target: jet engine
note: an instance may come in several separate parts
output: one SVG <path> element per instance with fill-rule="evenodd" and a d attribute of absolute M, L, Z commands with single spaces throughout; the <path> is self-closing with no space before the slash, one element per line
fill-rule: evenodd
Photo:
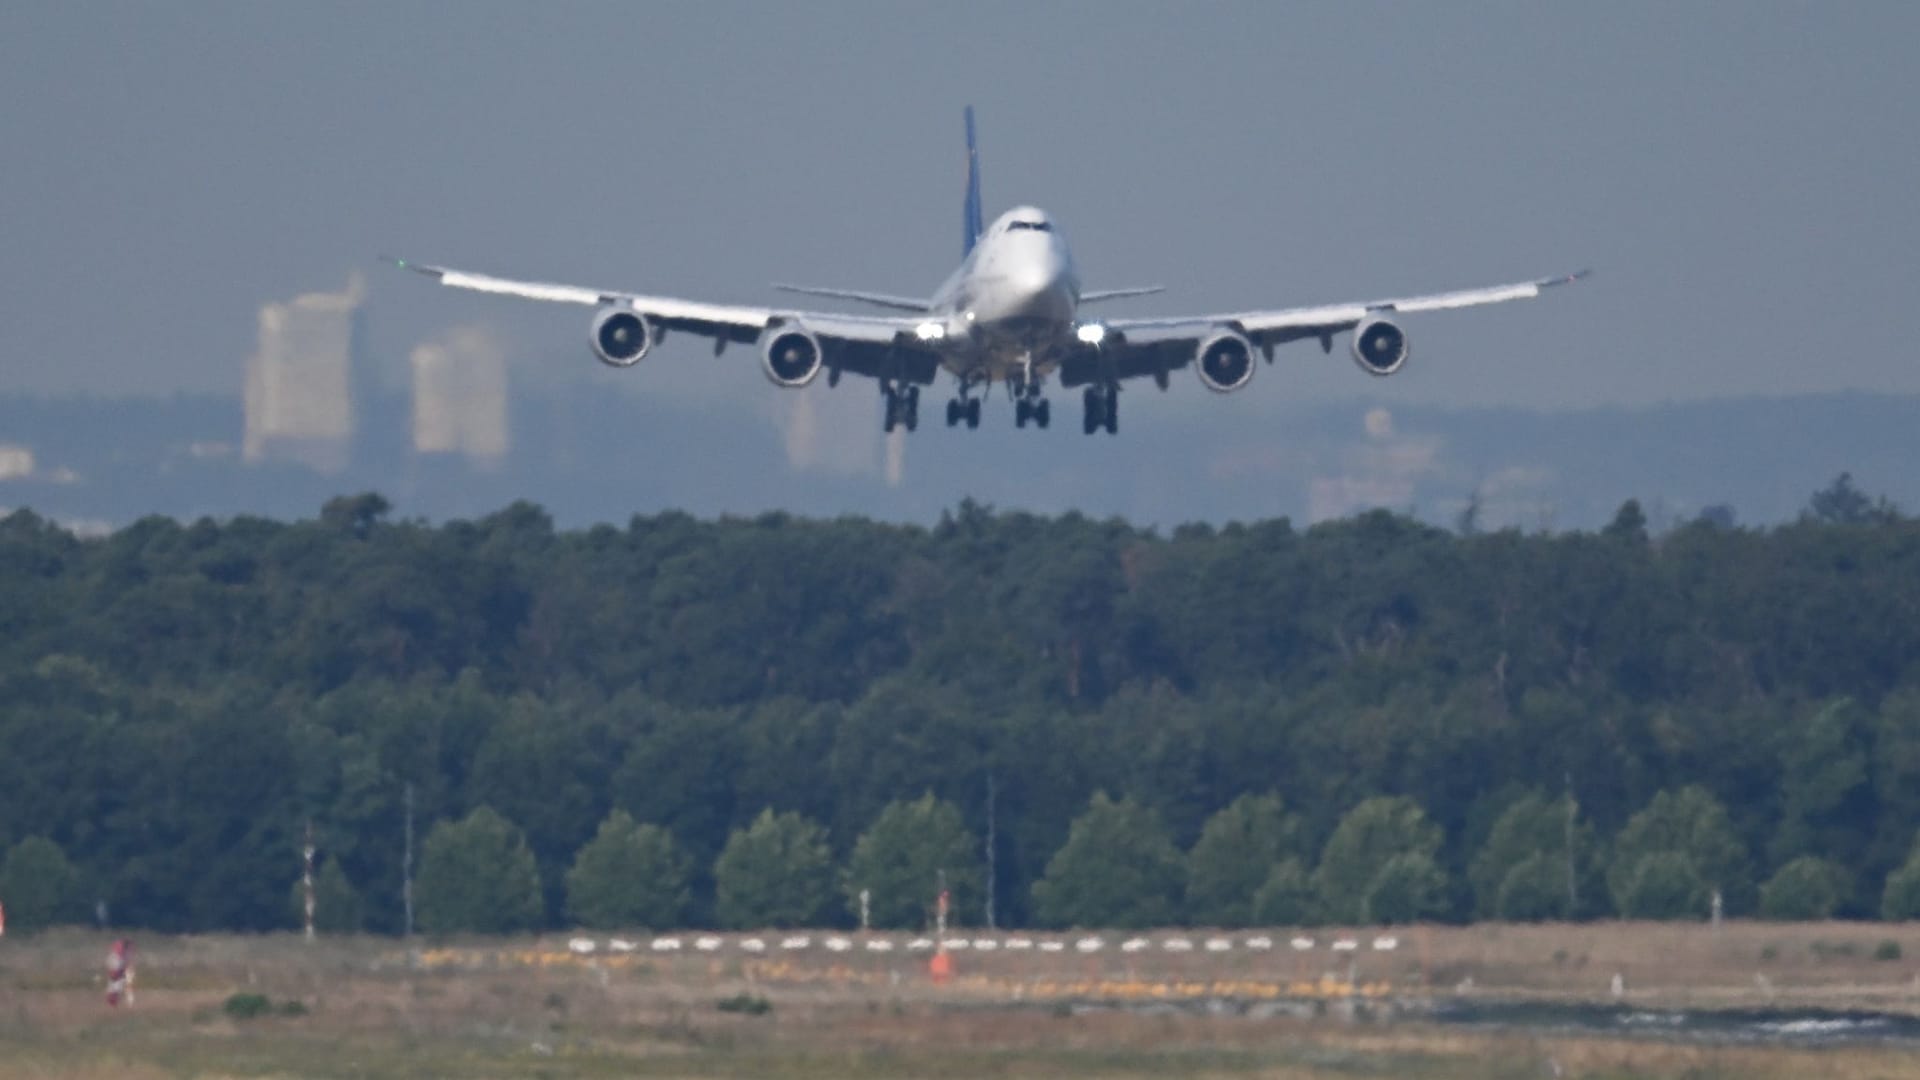
<path fill-rule="evenodd" d="M 769 379 L 777 385 L 790 388 L 804 387 L 817 376 L 823 365 L 822 351 L 818 340 L 810 333 L 798 327 L 788 326 L 773 331 L 765 340 L 762 352 L 763 366 Z"/>
<path fill-rule="evenodd" d="M 594 354 L 603 363 L 613 367 L 626 368 L 638 363 L 649 351 L 655 339 L 654 329 L 644 315 L 628 307 L 606 307 L 596 313 L 592 326 L 591 343 Z"/>
<path fill-rule="evenodd" d="M 1372 375 L 1383 376 L 1394 374 L 1404 365 L 1411 351 L 1405 333 L 1395 322 L 1379 316 L 1368 316 L 1353 329 L 1352 355 L 1360 368 Z"/>
<path fill-rule="evenodd" d="M 1252 343 L 1242 334 L 1231 330 L 1223 330 L 1202 341 L 1196 352 L 1195 365 L 1201 381 L 1208 389 L 1220 393 L 1236 391 L 1246 386 L 1252 378 L 1255 365 Z"/>

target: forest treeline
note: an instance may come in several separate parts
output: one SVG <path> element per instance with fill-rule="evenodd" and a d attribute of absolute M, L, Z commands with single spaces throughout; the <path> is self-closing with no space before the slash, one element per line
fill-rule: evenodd
<path fill-rule="evenodd" d="M 929 527 L 770 515 L 703 522 L 674 512 L 568 532 L 530 503 L 442 526 L 397 519 L 377 494 L 337 498 L 310 521 L 144 519 L 102 538 L 82 539 L 24 510 L 0 520 L 0 902 L 50 918 L 182 931 L 292 926 L 304 831 L 311 821 L 333 915 L 377 932 L 400 929 L 409 804 L 422 925 L 450 929 L 488 922 L 455 900 L 477 896 L 515 925 L 851 923 L 861 888 L 894 926 L 924 919 L 935 874 L 954 886 L 958 921 L 1004 925 L 1704 915 L 1715 893 L 1731 915 L 1905 917 L 1920 906 L 1920 522 L 1840 478 L 1793 524 L 1750 530 L 1717 512 L 1654 537 L 1633 502 L 1597 533 L 1447 530 L 1383 511 L 1299 529 L 1285 520 L 1155 532 L 1114 520 L 1001 512 L 966 502 Z"/>

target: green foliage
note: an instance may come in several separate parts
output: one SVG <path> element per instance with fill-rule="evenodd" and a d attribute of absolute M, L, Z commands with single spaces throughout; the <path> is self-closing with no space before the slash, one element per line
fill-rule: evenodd
<path fill-rule="evenodd" d="M 222 1006 L 222 1012 L 230 1018 L 244 1021 L 270 1015 L 273 1011 L 273 1004 L 270 998 L 262 994 L 251 992 L 237 992 L 227 997 Z"/>
<path fill-rule="evenodd" d="M 717 1011 L 752 1016 L 761 1016 L 769 1014 L 773 1008 L 771 1002 L 765 997 L 742 992 L 719 1000 L 716 1004 Z"/>
<path fill-rule="evenodd" d="M 601 824 L 594 838 L 581 848 L 565 878 L 568 912 L 581 926 L 598 929 L 673 927 L 679 924 L 689 905 L 689 860 L 679 850 L 670 833 L 657 826 L 636 823 L 629 814 L 616 809 Z"/>
<path fill-rule="evenodd" d="M 1046 874 L 1033 886 L 1036 916 L 1044 925 L 1092 927 L 1135 928 L 1174 922 L 1175 902 L 1184 881 L 1184 861 L 1157 815 L 1128 798 L 1116 802 L 1102 792 L 1094 794 L 1086 811 L 1072 822 L 1067 841 L 1047 864 Z"/>
<path fill-rule="evenodd" d="M 1380 917 L 1405 919 L 1436 912 L 1428 909 L 1445 892 L 1445 880 L 1437 861 L 1443 837 L 1418 804 L 1405 797 L 1379 797 L 1360 802 L 1341 820 L 1323 850 L 1314 882 L 1322 912 L 1329 921 L 1350 923 L 1372 921 L 1371 906 L 1379 889 Z M 1426 874 L 1429 869 L 1441 874 L 1437 883 Z"/>
<path fill-rule="evenodd" d="M 1920 918 L 1920 843 L 1916 843 L 1913 853 L 1906 862 L 1889 875 L 1885 883 L 1882 896 L 1881 913 L 1883 918 L 1890 921 L 1907 921 Z"/>
<path fill-rule="evenodd" d="M 337 858 L 329 857 L 321 863 L 314 876 L 315 929 L 323 933 L 358 933 L 365 928 L 364 908 L 361 896 L 348 879 Z M 305 916 L 305 887 L 302 881 L 296 879 L 290 890 L 290 907 L 294 925 L 303 927 Z"/>
<path fill-rule="evenodd" d="M 1039 882 L 1096 790 L 1150 810 L 1188 859 L 1161 905 L 1162 866 L 1143 876 L 1154 918 L 1216 922 L 1357 919 L 1396 848 L 1314 868 L 1312 903 L 1285 859 L 1316 863 L 1345 810 L 1388 792 L 1413 800 L 1446 842 L 1416 844 L 1452 882 L 1442 916 L 1565 917 L 1565 814 L 1539 787 L 1571 778 L 1579 799 L 1573 847 L 1574 918 L 1605 914 L 1635 891 L 1643 908 L 1704 913 L 1689 876 L 1737 916 L 1760 909 L 1748 851 L 1774 869 L 1811 855 L 1835 864 L 1838 918 L 1920 909 L 1901 897 L 1920 791 L 1920 524 L 1843 478 L 1815 496 L 1801 522 L 1738 528 L 1726 513 L 1669 529 L 1627 504 L 1604 532 L 1517 532 L 1465 514 L 1459 534 L 1382 510 L 1302 528 L 1283 520 L 1153 530 L 1076 514 L 1045 516 L 962 503 L 930 527 L 776 514 L 705 521 L 672 512 L 573 530 L 526 502 L 476 520 L 429 524 L 371 494 L 345 495 L 308 521 L 142 519 L 103 537 L 80 538 L 26 511 L 0 517 L 0 852 L 31 836 L 57 839 L 84 888 L 59 918 L 80 918 L 101 899 L 117 924 L 169 931 L 282 929 L 306 819 L 358 902 L 365 930 L 399 931 L 405 793 L 412 791 L 418 900 L 430 914 L 424 832 L 485 805 L 524 830 L 545 906 L 520 905 L 517 926 L 568 919 L 566 873 L 613 808 L 669 831 L 693 868 L 678 922 L 716 922 L 710 871 L 730 836 L 767 807 L 822 823 L 830 859 L 846 864 L 887 806 L 928 794 L 957 808 L 965 833 L 984 841 L 992 804 L 997 918 L 1007 926 L 1043 921 Z M 830 866 L 820 918 L 842 919 L 848 878 Z M 1286 792 L 1285 842 L 1253 801 Z M 968 872 L 952 870 L 959 913 L 979 911 Z M 1678 852 L 1689 865 L 1642 875 L 1640 861 Z M 1646 799 L 1677 776 L 1694 792 Z M 322 899 L 322 925 L 354 904 Z"/>
<path fill-rule="evenodd" d="M 1709 893 L 1720 889 L 1728 911 L 1736 913 L 1746 908 L 1751 886 L 1747 854 L 1732 828 L 1725 807 L 1701 787 L 1691 785 L 1676 792 L 1660 792 L 1629 821 L 1616 840 L 1606 882 L 1619 913 L 1633 917 L 1668 918 L 1707 914 Z M 1656 856 L 1664 857 L 1658 870 L 1647 872 L 1641 864 Z"/>
<path fill-rule="evenodd" d="M 544 902 L 537 864 L 520 829 L 484 805 L 457 822 L 440 822 L 425 839 L 416 887 L 420 928 L 431 933 L 506 933 L 537 928 L 544 920 Z"/>
<path fill-rule="evenodd" d="M 1510 867 L 1500 880 L 1491 914 L 1501 920 L 1516 922 L 1534 922 L 1566 919 L 1571 917 L 1564 855 L 1537 851 Z"/>
<path fill-rule="evenodd" d="M 1362 899 L 1360 911 L 1361 921 L 1371 923 L 1410 923 L 1442 914 L 1446 907 L 1447 878 L 1432 855 L 1418 851 L 1404 851 L 1391 857 L 1373 877 Z"/>
<path fill-rule="evenodd" d="M 1297 854 L 1299 821 L 1286 813 L 1278 795 L 1243 795 L 1208 819 L 1188 857 L 1187 901 L 1186 918 L 1195 924 L 1232 927 L 1253 925 L 1256 896 L 1284 859 Z M 1280 921 L 1298 921 L 1302 912 Z"/>
<path fill-rule="evenodd" d="M 28 837 L 13 845 L 0 868 L 0 904 L 4 904 L 11 929 L 28 932 L 75 919 L 80 913 L 76 910 L 77 874 L 59 845 L 43 837 Z"/>
<path fill-rule="evenodd" d="M 1565 920 L 1592 908 L 1597 889 L 1595 843 L 1592 827 L 1579 819 L 1577 806 L 1567 797 L 1551 800 L 1537 793 L 1530 793 L 1513 802 L 1495 821 L 1486 841 L 1469 866 L 1468 880 L 1474 893 L 1475 915 L 1519 921 Z M 1576 896 L 1581 902 L 1580 912 L 1572 906 Z M 1568 840 L 1574 847 L 1571 861 L 1568 856 Z"/>
<path fill-rule="evenodd" d="M 1903 952 L 1899 942 L 1886 938 L 1877 944 L 1873 953 L 1873 959 L 1882 962 L 1891 962 L 1901 960 Z"/>
<path fill-rule="evenodd" d="M 1615 895 L 1622 915 L 1629 918 L 1661 920 L 1704 919 L 1709 913 L 1708 888 L 1701 878 L 1692 859 L 1681 851 L 1661 850 L 1643 856 L 1631 864 L 1631 869 Z"/>
<path fill-rule="evenodd" d="M 881 928 L 913 928 L 931 924 L 942 874 L 951 894 L 951 910 L 955 916 L 979 910 L 981 887 L 980 851 L 977 842 L 967 829 L 957 808 L 928 794 L 915 801 L 890 803 L 855 845 L 848 863 L 845 887 L 850 912 L 858 915 L 860 891 L 869 890 L 871 925 Z"/>
<path fill-rule="evenodd" d="M 1250 906 L 1251 924 L 1271 926 L 1306 925 L 1316 922 L 1315 909 L 1316 901 L 1311 876 L 1303 863 L 1296 858 L 1287 858 L 1274 865 L 1254 895 Z"/>
<path fill-rule="evenodd" d="M 778 814 L 767 808 L 745 829 L 735 831 L 715 864 L 716 913 L 721 925 L 736 928 L 763 927 L 782 928 L 814 924 L 826 916 L 833 895 L 834 869 L 824 828 L 792 811 Z"/>
<path fill-rule="evenodd" d="M 1812 856 L 1802 856 L 1781 867 L 1760 889 L 1760 914 L 1765 918 L 1777 920 L 1823 920 L 1831 917 L 1840 900 L 1840 869 L 1828 860 Z"/>

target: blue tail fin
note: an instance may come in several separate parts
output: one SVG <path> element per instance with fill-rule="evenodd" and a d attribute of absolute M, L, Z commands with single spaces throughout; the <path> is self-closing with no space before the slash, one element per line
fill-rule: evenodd
<path fill-rule="evenodd" d="M 967 150 L 967 182 L 964 212 L 964 244 L 963 255 L 970 253 L 984 230 L 981 205 L 980 179 L 978 153 L 975 138 L 975 126 L 973 109 L 970 105 L 965 108 L 965 119 Z"/>

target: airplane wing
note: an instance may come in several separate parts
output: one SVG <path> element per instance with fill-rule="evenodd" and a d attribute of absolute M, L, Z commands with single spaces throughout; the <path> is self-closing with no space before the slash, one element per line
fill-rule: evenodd
<path fill-rule="evenodd" d="M 1415 313 L 1454 309 L 1537 297 L 1542 290 L 1584 279 L 1591 271 L 1583 270 L 1577 273 L 1496 286 L 1375 301 L 1182 317 L 1103 320 L 1106 337 L 1097 349 L 1088 349 L 1062 365 L 1062 383 L 1070 387 L 1110 379 L 1119 381 L 1148 375 L 1163 379 L 1168 371 L 1187 365 L 1201 341 L 1224 330 L 1237 331 L 1262 350 L 1300 339 L 1317 338 L 1330 350 L 1332 335 L 1350 330 L 1370 316 Z"/>
<path fill-rule="evenodd" d="M 868 291 L 776 283 L 771 286 L 775 290 L 799 294 L 851 300 L 889 309 L 920 313 L 927 312 L 931 306 L 930 301 L 926 300 Z"/>
<path fill-rule="evenodd" d="M 752 343 L 771 327 L 798 324 L 818 338 L 831 378 L 842 372 L 926 385 L 933 382 L 939 371 L 939 355 L 920 341 L 914 330 L 924 320 L 903 316 L 872 316 L 714 303 L 555 283 L 519 280 L 390 258 L 394 265 L 430 278 L 447 287 L 552 302 L 595 307 L 619 305 L 641 312 L 662 331 L 681 331 L 716 341 L 716 350 L 728 343 Z"/>

